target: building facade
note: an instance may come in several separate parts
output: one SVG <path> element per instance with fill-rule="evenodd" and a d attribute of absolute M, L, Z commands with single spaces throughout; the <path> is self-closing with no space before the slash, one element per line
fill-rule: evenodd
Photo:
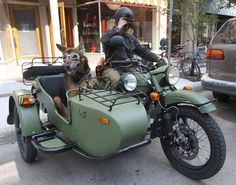
<path fill-rule="evenodd" d="M 134 33 L 140 41 L 150 47 L 154 50 L 158 50 L 160 37 L 166 37 L 167 23 L 167 15 L 160 12 L 167 7 L 167 0 L 95 0 L 88 1 L 82 0 L 0 0 L 0 63 L 14 62 L 19 63 L 23 61 L 29 60 L 35 57 L 61 56 L 60 52 L 56 47 L 56 43 L 69 47 L 74 47 L 78 46 L 80 39 L 83 39 L 85 46 L 86 54 L 91 62 L 96 63 L 103 51 L 101 46 L 100 39 L 104 32 L 110 29 L 114 26 L 114 21 L 113 16 L 118 7 L 125 6 L 133 9 L 136 28 Z"/>

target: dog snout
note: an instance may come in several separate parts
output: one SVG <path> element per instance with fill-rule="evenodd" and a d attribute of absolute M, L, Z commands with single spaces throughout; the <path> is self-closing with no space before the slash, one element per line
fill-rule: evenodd
<path fill-rule="evenodd" d="M 69 72 L 75 71 L 78 66 L 79 66 L 80 62 L 78 61 L 66 61 L 64 64 L 65 69 Z"/>

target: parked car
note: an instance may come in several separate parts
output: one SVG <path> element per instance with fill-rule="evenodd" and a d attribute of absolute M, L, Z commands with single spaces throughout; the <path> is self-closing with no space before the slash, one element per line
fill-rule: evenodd
<path fill-rule="evenodd" d="M 201 81 L 203 88 L 209 90 L 213 92 L 213 96 L 220 101 L 228 101 L 230 96 L 236 96 L 236 18 L 232 18 L 225 23 L 217 32 L 211 41 L 209 45 L 205 56 L 206 60 L 206 64 L 207 74 L 203 76 Z"/>

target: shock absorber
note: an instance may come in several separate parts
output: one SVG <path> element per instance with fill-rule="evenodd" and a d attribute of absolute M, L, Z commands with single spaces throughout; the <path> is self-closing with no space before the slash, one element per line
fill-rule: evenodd
<path fill-rule="evenodd" d="M 162 113 L 162 119 L 163 125 L 165 132 L 165 134 L 168 140 L 173 141 L 174 139 L 173 132 L 173 128 L 171 122 L 172 116 L 170 111 L 166 110 L 165 109 Z"/>

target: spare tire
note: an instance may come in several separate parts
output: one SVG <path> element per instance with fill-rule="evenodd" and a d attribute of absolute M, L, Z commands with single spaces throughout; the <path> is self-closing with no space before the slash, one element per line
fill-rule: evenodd
<path fill-rule="evenodd" d="M 28 68 L 23 72 L 23 78 L 27 80 L 32 80 L 36 79 L 37 76 L 48 75 L 54 75 L 56 74 L 65 73 L 65 70 L 63 66 L 32 66 Z"/>

